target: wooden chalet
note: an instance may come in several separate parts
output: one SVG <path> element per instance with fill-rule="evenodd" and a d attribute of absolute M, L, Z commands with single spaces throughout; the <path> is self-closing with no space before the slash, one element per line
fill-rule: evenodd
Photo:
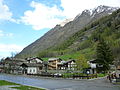
<path fill-rule="evenodd" d="M 75 68 L 76 64 L 74 59 L 70 59 L 70 60 L 59 63 L 58 64 L 58 69 L 61 70 L 75 70 Z"/>
<path fill-rule="evenodd" d="M 58 63 L 59 63 L 63 60 L 59 58 L 49 58 L 48 61 L 48 69 L 51 70 L 57 70 L 58 68 Z"/>

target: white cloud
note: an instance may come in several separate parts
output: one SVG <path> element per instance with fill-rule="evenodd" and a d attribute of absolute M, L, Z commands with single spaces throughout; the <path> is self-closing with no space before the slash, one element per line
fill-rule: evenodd
<path fill-rule="evenodd" d="M 0 30 L 0 37 L 9 37 L 7 38 L 12 37 L 13 37 L 13 33 L 7 33 L 2 31 L 4 30 Z"/>
<path fill-rule="evenodd" d="M 11 52 L 19 52 L 25 47 L 23 46 L 18 45 L 14 44 L 1 44 L 0 42 L 0 57 L 5 57 L 10 56 Z"/>
<path fill-rule="evenodd" d="M 17 52 L 22 50 L 23 48 L 23 46 L 21 46 L 14 44 L 9 44 L 11 45 L 7 44 L 0 44 L 0 52 Z"/>
<path fill-rule="evenodd" d="M 61 5 L 64 9 L 64 15 L 68 17 L 69 18 L 75 17 L 76 15 L 80 13 L 84 10 L 88 8 L 91 9 L 89 8 L 94 8 L 96 5 L 96 0 L 61 0 Z"/>
<path fill-rule="evenodd" d="M 57 8 L 57 6 L 49 7 L 43 4 L 32 1 L 30 5 L 30 6 L 34 8 L 34 10 L 32 11 L 29 10 L 25 12 L 23 17 L 21 17 L 23 23 L 25 23 L 27 25 L 32 25 L 33 27 L 33 29 L 38 30 L 45 28 L 50 28 L 54 27 L 57 23 L 61 22 L 63 19 L 60 18 L 63 18 L 62 11 Z"/>
<path fill-rule="evenodd" d="M 61 8 L 62 6 L 64 10 L 63 14 L 68 18 L 71 18 L 76 16 L 76 15 L 80 13 L 84 10 L 87 9 L 91 9 L 96 7 L 100 5 L 104 5 L 117 7 L 120 6 L 120 0 L 61 0 Z"/>
<path fill-rule="evenodd" d="M 13 19 L 12 16 L 13 15 L 11 11 L 10 13 L 9 7 L 2 2 L 5 0 L 0 0 L 0 21 L 8 20 L 9 21 L 15 22 L 17 21 Z"/>

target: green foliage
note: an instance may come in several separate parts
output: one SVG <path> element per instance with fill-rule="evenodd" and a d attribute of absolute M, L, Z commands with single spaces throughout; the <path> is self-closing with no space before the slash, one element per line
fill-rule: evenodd
<path fill-rule="evenodd" d="M 72 59 L 77 59 L 80 55 L 80 53 L 78 52 L 74 53 L 73 55 L 73 53 L 69 54 L 66 54 L 58 57 L 64 60 L 67 60 L 71 58 Z"/>
<path fill-rule="evenodd" d="M 73 77 L 73 75 L 86 76 L 86 74 L 82 73 L 64 73 L 63 76 L 63 78 L 69 78 Z"/>
<path fill-rule="evenodd" d="M 87 48 L 82 50 L 69 54 L 65 54 L 61 56 L 57 56 L 60 58 L 64 60 L 68 60 L 69 58 L 76 59 L 77 59 L 81 56 L 79 55 L 84 55 L 84 57 L 88 60 L 93 59 L 95 52 L 95 50 L 91 48 Z"/>
<path fill-rule="evenodd" d="M 104 77 L 108 74 L 104 73 L 100 73 L 96 75 L 99 77 Z"/>
<path fill-rule="evenodd" d="M 82 70 L 86 68 L 88 68 L 89 64 L 88 66 L 87 60 L 84 55 L 81 55 L 76 61 L 77 67 L 76 65 L 77 70 Z"/>
<path fill-rule="evenodd" d="M 88 48 L 92 45 L 92 42 L 90 40 L 86 40 L 82 42 L 81 42 L 79 46 L 78 45 L 78 50 L 80 50 Z"/>
<path fill-rule="evenodd" d="M 97 56 L 97 59 L 96 60 L 99 65 L 103 65 L 102 70 L 105 71 L 109 70 L 110 68 L 110 66 L 108 65 L 112 64 L 113 60 L 114 60 L 112 52 L 110 49 L 110 47 L 105 43 L 104 39 L 100 38 L 100 39 L 98 43 L 96 52 Z"/>
<path fill-rule="evenodd" d="M 48 58 L 41 58 L 43 59 L 41 60 L 48 61 Z"/>
<path fill-rule="evenodd" d="M 63 78 L 69 78 L 73 76 L 73 73 L 64 73 L 63 76 Z"/>
<path fill-rule="evenodd" d="M 0 86 L 13 85 L 19 85 L 16 87 L 10 87 L 13 88 L 20 90 L 46 90 L 44 89 L 39 88 L 28 86 L 22 85 L 11 82 L 6 81 L 4 80 L 0 80 Z"/>

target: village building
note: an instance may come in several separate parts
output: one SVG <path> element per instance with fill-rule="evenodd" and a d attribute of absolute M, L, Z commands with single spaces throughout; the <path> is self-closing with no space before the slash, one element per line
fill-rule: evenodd
<path fill-rule="evenodd" d="M 0 73 L 4 71 L 4 67 L 3 69 L 4 66 L 2 60 L 0 63 Z"/>
<path fill-rule="evenodd" d="M 65 65 L 67 70 L 75 70 L 76 68 L 76 64 L 74 59 L 72 59 L 67 61 L 63 64 Z"/>
<path fill-rule="evenodd" d="M 119 79 L 120 77 L 120 61 L 117 61 L 116 64 L 116 75 Z"/>
<path fill-rule="evenodd" d="M 15 58 L 13 58 L 11 65 L 11 73 L 16 74 L 21 74 L 22 73 L 20 65 L 25 62 L 26 62 L 25 59 Z"/>
<path fill-rule="evenodd" d="M 1 65 L 0 65 L 2 69 L 2 72 L 7 73 L 17 74 L 21 72 L 20 68 L 20 64 L 26 61 L 24 59 L 10 58 L 9 57 L 5 58 L 5 59 L 1 61 Z"/>
<path fill-rule="evenodd" d="M 58 66 L 59 70 L 75 70 L 76 68 L 76 64 L 74 59 L 69 59 L 71 60 L 60 62 L 62 63 L 58 63 Z"/>
<path fill-rule="evenodd" d="M 43 66 L 42 64 L 38 63 L 24 63 L 20 65 L 22 68 L 22 74 L 28 74 L 30 75 L 33 74 L 31 75 L 36 74 L 41 74 Z"/>
<path fill-rule="evenodd" d="M 26 58 L 28 64 L 29 63 L 43 63 L 43 60 L 41 58 L 35 57 L 32 58 L 31 56 L 30 58 Z"/>
<path fill-rule="evenodd" d="M 24 59 L 27 61 L 25 62 L 20 65 L 22 70 L 22 74 L 41 74 L 42 71 L 44 66 L 43 64 L 43 60 L 41 58 L 36 57 L 32 57 Z"/>
<path fill-rule="evenodd" d="M 62 59 L 58 58 L 49 58 L 48 61 L 48 69 L 51 70 L 58 70 L 58 63 L 61 63 Z"/>
<path fill-rule="evenodd" d="M 98 72 L 96 71 L 97 65 L 96 60 L 92 59 L 94 60 L 90 60 L 86 63 L 88 63 L 90 67 L 86 69 L 86 73 L 90 72 L 88 73 L 90 74 L 96 74 Z"/>

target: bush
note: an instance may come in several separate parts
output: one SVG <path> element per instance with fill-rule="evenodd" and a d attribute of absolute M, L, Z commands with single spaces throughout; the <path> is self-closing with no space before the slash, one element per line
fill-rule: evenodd
<path fill-rule="evenodd" d="M 108 74 L 100 73 L 96 75 L 99 77 L 103 77 L 107 75 Z"/>

